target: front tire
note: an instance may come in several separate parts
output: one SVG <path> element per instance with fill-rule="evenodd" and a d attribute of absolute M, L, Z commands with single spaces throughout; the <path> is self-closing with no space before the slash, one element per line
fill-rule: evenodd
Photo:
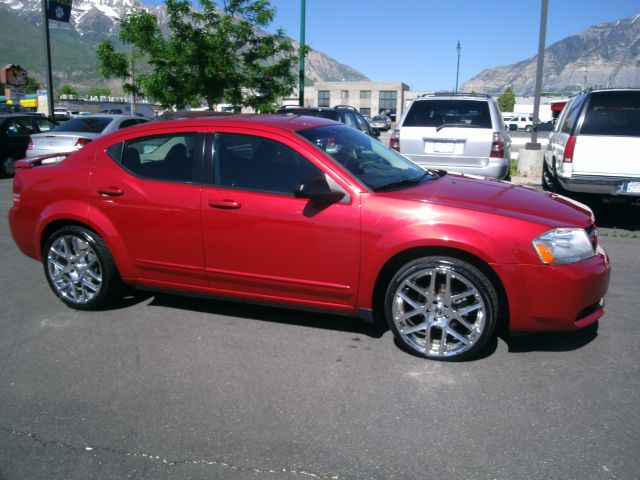
<path fill-rule="evenodd" d="M 103 239 L 94 232 L 79 226 L 66 226 L 56 231 L 47 241 L 44 248 L 43 263 L 46 278 L 53 291 L 66 305 L 79 310 L 95 310 L 105 307 L 115 300 L 122 291 L 123 285 L 112 257 Z"/>
<path fill-rule="evenodd" d="M 497 294 L 492 284 L 480 270 L 465 261 L 450 257 L 423 257 L 410 262 L 399 269 L 388 286 L 385 298 L 385 317 L 397 341 L 406 349 L 425 358 L 451 361 L 468 359 L 479 354 L 493 336 L 497 320 Z"/>

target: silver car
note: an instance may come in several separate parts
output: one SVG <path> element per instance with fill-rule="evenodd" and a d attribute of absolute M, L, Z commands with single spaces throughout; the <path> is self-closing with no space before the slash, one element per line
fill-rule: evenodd
<path fill-rule="evenodd" d="M 377 129 L 386 131 L 391 128 L 391 118 L 385 115 L 379 115 L 373 117 L 370 122 L 371 127 Z"/>
<path fill-rule="evenodd" d="M 435 94 L 415 98 L 391 135 L 390 146 L 411 160 L 425 168 L 491 177 L 500 179 L 508 177 L 509 169 L 511 140 L 506 130 L 496 101 L 490 96 Z"/>
<path fill-rule="evenodd" d="M 122 115 L 99 114 L 74 117 L 50 131 L 45 133 L 31 135 L 29 144 L 26 153 L 27 158 L 42 155 L 75 151 L 91 141 L 101 136 L 123 128 L 148 122 L 145 118 Z"/>

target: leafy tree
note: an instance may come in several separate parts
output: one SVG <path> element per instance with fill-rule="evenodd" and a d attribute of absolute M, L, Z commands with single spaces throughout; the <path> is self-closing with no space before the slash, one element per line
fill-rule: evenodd
<path fill-rule="evenodd" d="M 60 89 L 59 94 L 62 95 L 78 95 L 78 91 L 73 86 L 67 85 L 62 85 Z"/>
<path fill-rule="evenodd" d="M 510 85 L 505 90 L 497 99 L 498 105 L 502 112 L 513 112 L 515 104 L 515 95 Z"/>
<path fill-rule="evenodd" d="M 93 87 L 87 92 L 88 96 L 95 97 L 110 96 L 111 94 L 111 90 L 107 87 Z"/>
<path fill-rule="evenodd" d="M 166 108 L 176 107 L 183 108 L 188 105 L 201 103 L 203 97 L 210 109 L 222 99 L 231 104 L 249 106 L 259 111 L 272 111 L 276 100 L 291 93 L 295 80 L 291 70 L 297 60 L 292 45 L 280 29 L 273 35 L 264 32 L 276 13 L 267 0 L 224 0 L 219 6 L 211 0 L 200 0 L 201 10 L 193 9 L 188 0 L 166 0 L 169 36 L 165 38 L 160 31 L 156 18 L 141 9 L 135 9 L 121 21 L 120 39 L 145 55 L 152 72 L 139 75 L 139 82 L 146 95 L 153 98 Z M 104 42 L 99 46 L 98 53 L 104 74 L 126 78 L 128 63 L 126 54 L 115 52 L 112 42 Z"/>

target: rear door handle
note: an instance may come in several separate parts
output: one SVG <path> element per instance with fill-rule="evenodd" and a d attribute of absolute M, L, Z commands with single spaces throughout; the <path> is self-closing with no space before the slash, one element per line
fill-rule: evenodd
<path fill-rule="evenodd" d="M 241 206 L 241 204 L 233 200 L 229 199 L 214 199 L 209 201 L 209 205 L 211 208 L 226 209 L 239 209 Z"/>
<path fill-rule="evenodd" d="M 109 186 L 111 187 L 100 188 L 98 189 L 98 193 L 103 196 L 120 196 L 124 193 L 122 189 L 118 187 L 117 187 Z"/>

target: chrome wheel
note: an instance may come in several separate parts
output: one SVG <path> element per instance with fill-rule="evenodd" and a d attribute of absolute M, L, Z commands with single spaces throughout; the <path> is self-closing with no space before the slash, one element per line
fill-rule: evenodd
<path fill-rule="evenodd" d="M 450 265 L 441 261 L 419 263 L 401 272 L 396 281 L 392 283 L 388 298 L 391 318 L 396 335 L 407 346 L 423 356 L 442 359 L 465 356 L 485 341 L 487 336 L 493 329 L 493 309 L 487 294 L 488 282 L 477 277 L 475 272 L 455 264 Z"/>
<path fill-rule="evenodd" d="M 50 282 L 56 294 L 69 303 L 81 305 L 91 302 L 101 291 L 103 280 L 101 264 L 95 251 L 87 240 L 76 235 L 67 234 L 58 237 L 50 245 L 47 252 L 47 271 Z"/>

